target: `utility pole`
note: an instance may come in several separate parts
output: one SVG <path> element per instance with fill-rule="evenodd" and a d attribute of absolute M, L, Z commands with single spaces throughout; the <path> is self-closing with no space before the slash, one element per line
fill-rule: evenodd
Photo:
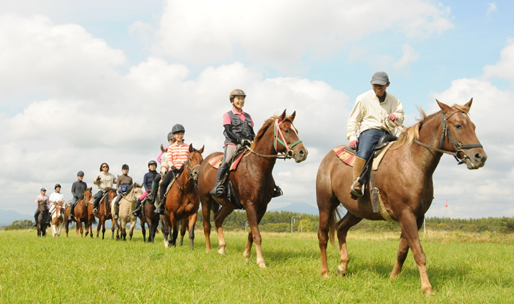
<path fill-rule="evenodd" d="M 295 218 L 299 218 L 296 216 L 292 216 L 291 219 L 291 233 L 293 233 L 293 223 L 295 222 Z"/>

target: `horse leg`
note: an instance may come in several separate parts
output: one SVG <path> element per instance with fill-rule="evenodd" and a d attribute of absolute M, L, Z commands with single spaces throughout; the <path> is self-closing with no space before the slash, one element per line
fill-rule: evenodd
<path fill-rule="evenodd" d="M 97 226 L 97 233 L 96 237 L 99 238 L 99 235 L 102 224 L 102 217 L 100 217 L 99 220 L 99 222 Z"/>
<path fill-rule="evenodd" d="M 174 247 L 176 247 L 177 238 L 178 236 L 178 221 L 176 217 L 170 212 L 170 216 L 171 226 L 173 230 L 172 233 L 172 238 L 171 242 Z"/>
<path fill-rule="evenodd" d="M 112 218 L 111 223 L 112 239 L 114 239 L 115 227 L 115 220 L 113 219 Z"/>
<path fill-rule="evenodd" d="M 137 219 L 135 219 L 131 221 L 129 233 L 129 239 L 131 242 L 133 235 L 133 231 L 136 225 L 136 223 Z"/>
<path fill-rule="evenodd" d="M 235 209 L 227 207 L 222 207 L 216 215 L 215 218 L 215 223 L 217 231 L 219 242 L 219 246 L 218 253 L 222 255 L 225 255 L 226 253 L 225 249 L 226 245 L 222 226 L 224 219 Z"/>
<path fill-rule="evenodd" d="M 398 276 L 402 269 L 404 263 L 408 254 L 409 246 L 407 240 L 402 233 L 400 237 L 400 242 L 398 251 L 397 255 L 397 259 L 394 267 L 390 277 L 392 279 L 396 279 L 397 275 Z M 418 232 L 424 220 L 424 215 L 423 217 L 418 218 L 417 222 Z"/>
<path fill-rule="evenodd" d="M 180 246 L 184 245 L 183 244 L 183 239 L 185 235 L 185 233 L 187 226 L 187 222 L 185 217 L 184 220 L 183 218 L 181 222 L 180 237 Z"/>
<path fill-rule="evenodd" d="M 142 229 L 143 241 L 146 242 L 146 235 L 145 222 L 142 218 L 140 221 L 141 229 Z"/>
<path fill-rule="evenodd" d="M 197 220 L 198 213 L 193 213 L 195 214 L 190 215 L 187 222 L 189 231 L 190 247 L 191 250 L 195 249 L 194 248 L 194 239 L 195 235 L 194 233 L 196 220 Z M 184 235 L 185 234 L 182 234 L 182 239 Z"/>
<path fill-rule="evenodd" d="M 170 232 L 169 229 L 170 229 L 166 220 L 161 215 L 161 228 L 163 235 L 164 240 L 164 244 L 165 248 L 169 247 L 169 236 Z"/>
<path fill-rule="evenodd" d="M 262 268 L 266 268 L 262 253 L 261 244 L 262 238 L 258 226 L 258 215 L 254 204 L 245 204 L 246 208 L 247 218 L 250 228 L 251 233 L 255 244 L 257 256 L 257 264 Z"/>
<path fill-rule="evenodd" d="M 406 239 L 407 243 L 413 254 L 414 259 L 418 267 L 420 273 L 421 283 L 421 288 L 425 293 L 430 294 L 432 293 L 432 287 L 429 281 L 427 272 L 426 263 L 426 257 L 420 243 L 418 231 L 419 221 L 413 213 L 411 212 L 404 211 L 399 218 L 400 226 L 402 230 L 402 236 Z"/>
<path fill-rule="evenodd" d="M 105 234 L 106 229 L 105 226 L 106 219 L 104 217 L 102 225 L 102 240 L 104 240 Z"/>
<path fill-rule="evenodd" d="M 206 253 L 210 253 L 211 249 L 210 237 L 211 229 L 210 217 L 211 213 L 211 202 L 207 203 L 202 203 L 202 209 L 203 221 L 204 233 L 206 245 Z"/>
<path fill-rule="evenodd" d="M 246 260 L 248 260 L 251 254 L 251 250 L 253 242 L 253 236 L 250 229 L 250 231 L 248 234 L 247 243 L 244 251 L 243 256 Z M 260 224 L 260 222 L 266 211 L 266 208 L 263 208 L 261 207 L 258 214 L 258 224 Z M 266 207 L 268 206 L 263 206 Z"/>
<path fill-rule="evenodd" d="M 347 249 L 346 239 L 348 231 L 351 227 L 359 223 L 362 219 L 348 212 L 347 212 L 343 218 L 338 222 L 337 227 L 337 235 L 339 243 L 340 257 L 340 264 L 337 269 L 338 274 L 346 275 L 348 268 L 349 257 Z"/>

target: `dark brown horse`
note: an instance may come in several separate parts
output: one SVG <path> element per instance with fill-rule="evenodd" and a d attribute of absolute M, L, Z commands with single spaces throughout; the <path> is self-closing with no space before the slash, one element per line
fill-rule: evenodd
<path fill-rule="evenodd" d="M 298 136 L 297 131 L 293 124 L 295 113 L 287 117 L 285 109 L 281 115 L 269 118 L 260 129 L 251 147 L 251 152 L 242 159 L 236 170 L 229 173 L 229 177 L 235 189 L 235 193 L 246 211 L 248 221 L 250 229 L 246 246 L 243 256 L 248 259 L 250 255 L 252 245 L 255 241 L 257 256 L 257 264 L 261 267 L 266 268 L 261 249 L 261 236 L 258 225 L 262 218 L 273 195 L 275 183 L 272 174 L 274 166 L 278 157 L 292 158 L 298 163 L 306 160 L 308 152 Z M 213 188 L 216 181 L 217 170 L 209 164 L 209 160 L 223 153 L 217 152 L 209 155 L 200 167 L 198 189 L 202 206 L 203 221 L 207 252 L 211 251 L 210 236 L 211 225 L 210 220 L 210 210 L 215 211 L 215 223 L 219 240 L 219 253 L 224 255 L 226 244 L 223 233 L 222 226 L 224 219 L 237 207 L 226 198 L 212 197 L 209 193 Z M 222 208 L 217 210 L 220 204 Z"/>
<path fill-rule="evenodd" d="M 164 244 L 167 248 L 170 244 L 175 247 L 178 234 L 178 221 L 187 217 L 189 225 L 190 248 L 193 249 L 194 239 L 194 227 L 198 213 L 200 202 L 198 195 L 196 183 L 197 183 L 199 167 L 203 160 L 202 154 L 204 150 L 204 146 L 200 150 L 196 150 L 191 143 L 189 149 L 189 154 L 187 162 L 182 166 L 180 174 L 173 183 L 166 197 L 165 211 L 162 217 L 164 226 L 162 229 L 164 237 Z"/>
<path fill-rule="evenodd" d="M 37 219 L 36 225 L 37 229 L 37 233 L 38 237 L 42 236 L 46 236 L 46 230 L 48 226 L 49 212 L 46 202 L 42 201 L 38 201 L 38 207 L 39 213 Z"/>
<path fill-rule="evenodd" d="M 157 233 L 157 229 L 159 224 L 159 214 L 155 213 L 156 206 L 152 204 L 148 199 L 143 202 L 143 211 L 140 216 L 140 223 L 142 230 L 143 238 L 146 243 L 145 224 L 148 225 L 148 229 L 149 233 L 148 242 L 154 243 L 155 235 Z"/>
<path fill-rule="evenodd" d="M 85 236 L 87 237 L 88 233 L 90 234 L 91 238 L 93 237 L 92 224 L 96 222 L 95 218 L 92 212 L 93 208 L 92 197 L 92 187 L 85 189 L 84 194 L 84 198 L 77 201 L 75 207 L 74 218 L 70 222 L 68 219 L 70 212 L 70 205 L 66 204 L 64 220 L 64 224 L 66 229 L 66 235 L 68 238 L 69 228 L 69 223 L 75 220 L 76 224 L 76 232 L 78 238 L 80 229 L 80 236 L 84 236 L 82 224 L 83 222 L 86 230 Z M 86 209 L 85 202 L 88 201 L 89 203 Z"/>
<path fill-rule="evenodd" d="M 357 200 L 351 198 L 350 191 L 352 180 L 352 168 L 344 163 L 331 151 L 325 156 L 318 170 L 316 185 L 316 191 L 320 222 L 318 233 L 322 264 L 321 273 L 328 276 L 326 249 L 330 231 L 330 239 L 333 244 L 336 231 L 339 242 L 340 264 L 337 269 L 338 273 L 346 275 L 349 260 L 346 242 L 347 233 L 350 228 L 360 222 L 363 218 L 371 220 L 382 220 L 386 217 L 399 222 L 402 231 L 396 262 L 391 275 L 391 279 L 396 278 L 401 270 L 410 247 L 420 273 L 422 290 L 429 294 L 433 291 L 427 275 L 426 258 L 420 243 L 418 232 L 424 220 L 425 214 L 433 201 L 433 185 L 432 176 L 444 152 L 451 154 L 467 164 L 468 169 L 477 169 L 484 166 L 487 157 L 475 133 L 475 126 L 467 114 L 472 104 L 472 100 L 463 106 L 455 105 L 451 107 L 438 101 L 441 111 L 428 116 L 421 110 L 422 118 L 417 124 L 403 130 L 398 139 L 386 153 L 378 170 L 373 172 L 386 213 L 374 213 L 371 205 L 369 186 L 362 197 Z M 336 223 L 335 210 L 341 203 L 347 211 L 346 215 Z"/>
<path fill-rule="evenodd" d="M 102 232 L 102 239 L 104 239 L 106 227 L 105 229 L 105 222 L 110 219 L 112 219 L 111 204 L 113 200 L 117 194 L 116 189 L 112 188 L 108 188 L 108 193 L 102 197 L 99 203 L 98 211 L 95 215 L 99 220 L 97 227 L 97 238 L 99 237 L 100 229 Z M 112 229 L 113 233 L 114 238 L 114 229 Z"/>

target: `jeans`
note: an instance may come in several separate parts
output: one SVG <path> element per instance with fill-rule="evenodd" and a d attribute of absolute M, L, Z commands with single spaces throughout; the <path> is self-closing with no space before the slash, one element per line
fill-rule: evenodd
<path fill-rule="evenodd" d="M 368 129 L 360 134 L 358 141 L 357 157 L 367 160 L 371 155 L 375 146 L 379 140 L 383 135 L 388 134 L 388 132 L 384 130 L 380 129 Z"/>

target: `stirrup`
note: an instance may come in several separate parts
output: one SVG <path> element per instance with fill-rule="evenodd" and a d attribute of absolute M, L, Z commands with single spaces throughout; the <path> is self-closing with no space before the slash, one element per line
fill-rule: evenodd
<path fill-rule="evenodd" d="M 225 193 L 225 186 L 222 184 L 220 184 L 212 190 L 209 194 L 218 197 L 222 197 Z"/>
<path fill-rule="evenodd" d="M 354 196 L 358 198 L 363 196 L 364 192 L 364 185 L 361 185 L 361 189 L 362 193 L 360 193 L 356 190 L 354 188 L 355 184 L 359 181 L 355 181 L 351 186 L 351 192 L 350 192 L 352 196 Z"/>

